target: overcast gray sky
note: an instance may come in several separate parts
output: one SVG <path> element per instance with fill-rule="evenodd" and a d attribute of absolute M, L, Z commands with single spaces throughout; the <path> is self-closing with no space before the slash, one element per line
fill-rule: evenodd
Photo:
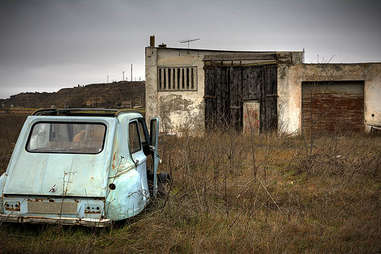
<path fill-rule="evenodd" d="M 381 61 L 381 1 L 375 0 L 241 0 L 230 1 L 220 0 L 199 1 L 165 0 L 44 0 L 0 0 L 0 99 L 22 92 L 47 91 L 56 91 L 60 88 L 99 82 L 106 82 L 108 74 L 110 81 L 122 79 L 122 70 L 130 77 L 130 64 L 134 64 L 134 77 L 144 79 L 144 48 L 149 42 L 149 35 L 155 34 L 157 44 L 164 42 L 170 47 L 185 47 L 177 41 L 192 38 L 202 38 L 190 46 L 196 48 L 243 50 L 301 50 L 305 48 L 305 62 L 324 62 L 333 57 L 333 62 L 358 62 Z"/>

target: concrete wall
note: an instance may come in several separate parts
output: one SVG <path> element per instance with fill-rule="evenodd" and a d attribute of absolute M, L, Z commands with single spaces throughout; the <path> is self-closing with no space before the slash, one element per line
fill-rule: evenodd
<path fill-rule="evenodd" d="M 198 132 L 204 132 L 205 126 L 204 83 L 205 85 L 204 61 L 216 61 L 220 63 L 232 64 L 237 65 L 256 64 L 270 60 L 275 63 L 280 62 L 285 62 L 288 64 L 303 63 L 304 52 L 250 52 L 228 51 L 201 50 L 147 47 L 145 50 L 146 70 L 146 116 L 148 119 L 154 116 L 160 116 L 161 120 L 161 131 L 174 134 L 179 134 L 183 128 Z M 197 66 L 197 91 L 158 91 L 158 68 L 163 67 L 186 67 Z"/>
<path fill-rule="evenodd" d="M 195 131 L 204 131 L 204 104 L 203 100 L 204 92 L 204 68 L 203 55 L 208 52 L 203 52 L 191 50 L 184 50 L 153 48 L 148 47 L 146 50 L 146 117 L 160 116 L 161 120 L 161 131 L 172 134 L 180 132 L 182 128 L 189 128 Z M 158 91 L 157 78 L 157 71 L 158 67 L 185 67 L 188 66 L 197 66 L 197 91 Z"/>
<path fill-rule="evenodd" d="M 162 48 L 146 47 L 146 117 L 161 116 L 161 131 L 169 133 L 179 133 L 183 127 L 197 131 L 203 132 L 205 127 L 204 100 L 204 67 L 205 61 L 212 60 L 229 63 L 244 64 L 240 59 L 245 60 L 245 64 L 249 63 L 245 59 L 256 59 L 252 56 L 257 54 L 259 58 L 255 62 L 261 61 L 260 56 L 263 52 L 242 52 Z M 290 133 L 297 133 L 301 131 L 302 114 L 301 110 L 302 98 L 302 81 L 364 81 L 365 124 L 381 125 L 381 63 L 337 64 L 303 64 L 303 52 L 268 52 L 264 54 L 275 54 L 278 67 L 278 125 L 279 131 Z M 197 66 L 197 91 L 158 91 L 158 67 L 185 67 Z"/>
<path fill-rule="evenodd" d="M 279 65 L 278 70 L 278 122 L 279 130 L 288 133 L 297 133 L 301 131 L 302 117 L 301 112 L 302 100 L 302 81 L 364 81 L 364 114 L 365 124 L 381 125 L 381 63 L 360 63 L 358 64 L 311 64 L 283 65 Z"/>

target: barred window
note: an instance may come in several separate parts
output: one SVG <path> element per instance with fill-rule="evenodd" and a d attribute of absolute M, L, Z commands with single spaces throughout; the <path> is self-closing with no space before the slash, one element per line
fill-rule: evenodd
<path fill-rule="evenodd" d="M 189 67 L 158 67 L 158 91 L 197 91 L 197 67 L 193 66 Z"/>

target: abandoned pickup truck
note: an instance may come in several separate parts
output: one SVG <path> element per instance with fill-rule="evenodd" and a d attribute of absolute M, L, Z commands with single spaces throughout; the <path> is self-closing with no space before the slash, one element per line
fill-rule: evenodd
<path fill-rule="evenodd" d="M 156 195 L 158 186 L 157 173 L 159 158 L 157 153 L 158 145 L 159 119 L 155 118 L 150 121 L 150 133 L 148 133 L 145 120 L 139 112 L 122 111 L 109 109 L 79 109 L 45 109 L 39 110 L 27 117 L 19 136 L 6 171 L 0 178 L 0 222 L 56 223 L 66 225 L 80 225 L 100 227 L 108 226 L 114 221 L 122 220 L 136 215 L 144 209 L 152 196 Z M 152 157 L 152 171 L 147 172 L 147 158 Z M 149 176 L 153 176 L 152 184 L 148 183 Z"/>

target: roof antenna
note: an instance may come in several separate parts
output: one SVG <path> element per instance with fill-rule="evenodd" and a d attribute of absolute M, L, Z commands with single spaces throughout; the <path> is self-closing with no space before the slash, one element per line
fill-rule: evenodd
<path fill-rule="evenodd" d="M 182 40 L 178 42 L 181 43 L 187 43 L 188 47 L 188 50 L 190 46 L 190 42 L 197 41 L 201 39 L 199 38 L 193 38 L 195 39 Z"/>

